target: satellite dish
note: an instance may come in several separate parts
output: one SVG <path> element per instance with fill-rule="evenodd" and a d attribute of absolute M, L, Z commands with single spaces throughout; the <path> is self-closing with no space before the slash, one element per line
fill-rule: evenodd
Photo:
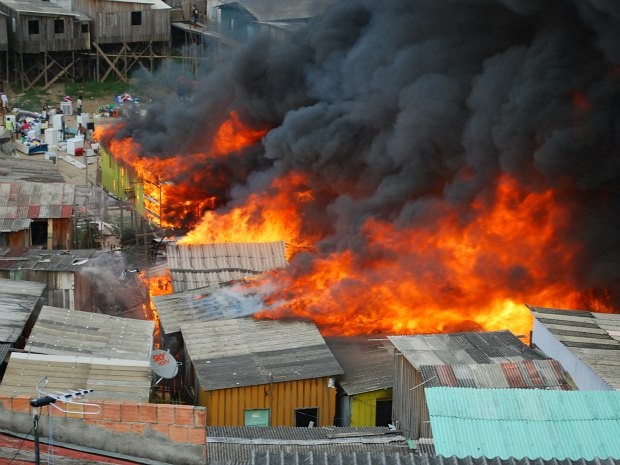
<path fill-rule="evenodd" d="M 174 378 L 178 372 L 178 363 L 172 354 L 168 351 L 158 349 L 152 350 L 150 365 L 155 374 L 166 379 Z"/>

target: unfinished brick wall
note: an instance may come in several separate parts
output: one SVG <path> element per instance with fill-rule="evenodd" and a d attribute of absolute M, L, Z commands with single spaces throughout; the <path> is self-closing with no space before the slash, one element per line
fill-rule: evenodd
<path fill-rule="evenodd" d="M 89 427 L 101 428 L 111 433 L 125 436 L 129 433 L 133 433 L 145 439 L 145 443 L 158 437 L 158 448 L 163 450 L 166 446 L 183 446 L 186 451 L 192 447 L 200 455 L 199 462 L 204 462 L 206 458 L 206 408 L 186 405 L 154 404 L 142 404 L 121 403 L 107 400 L 95 403 L 102 408 L 97 414 L 83 415 L 83 405 L 70 405 L 71 413 L 62 412 L 52 407 L 44 407 L 39 413 L 41 417 L 40 425 L 45 425 L 44 417 L 52 415 L 54 423 L 62 419 L 65 425 L 73 425 L 74 430 Z M 32 408 L 29 403 L 30 398 L 22 396 L 13 397 L 0 394 L 0 407 L 5 412 L 32 415 Z M 141 447 L 133 441 L 135 446 L 129 455 L 144 457 L 144 454 L 135 454 Z M 66 442 L 72 442 L 78 445 L 87 445 L 75 440 L 73 441 L 65 439 Z M 153 447 L 146 444 L 144 448 L 152 451 Z M 76 432 L 75 437 L 85 436 Z M 93 447 L 92 443 L 87 446 Z"/>

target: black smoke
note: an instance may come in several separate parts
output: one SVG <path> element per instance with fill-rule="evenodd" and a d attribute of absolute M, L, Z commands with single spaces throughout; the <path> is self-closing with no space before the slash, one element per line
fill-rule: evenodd
<path fill-rule="evenodd" d="M 218 126 L 235 110 L 249 126 L 272 128 L 250 160 L 255 168 L 244 166 L 242 175 L 235 178 L 228 191 L 231 202 L 241 202 L 247 194 L 263 189 L 271 179 L 293 169 L 310 174 L 309 185 L 320 201 L 306 217 L 308 224 L 321 224 L 329 232 L 317 247 L 319 255 L 345 248 L 364 249 L 366 243 L 358 228 L 372 216 L 402 227 L 431 227 L 443 204 L 461 211 L 466 223 L 472 198 L 493 193 L 489 188 L 501 173 L 509 175 L 532 193 L 554 188 L 558 202 L 573 211 L 572 226 L 557 239 L 584 246 L 571 273 L 577 287 L 608 289 L 620 295 L 620 66 L 620 3 L 615 0 L 385 0 L 345 0 L 284 42 L 261 37 L 232 54 L 231 58 L 200 80 L 191 101 L 176 105 L 165 99 L 152 104 L 144 117 L 130 120 L 116 137 L 131 136 L 142 145 L 145 155 L 166 157 L 203 151 Z M 527 280 L 527 270 L 519 270 L 519 281 Z"/>

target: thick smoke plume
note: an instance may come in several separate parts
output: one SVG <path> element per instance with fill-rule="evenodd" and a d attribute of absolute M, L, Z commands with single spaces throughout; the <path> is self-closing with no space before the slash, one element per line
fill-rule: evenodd
<path fill-rule="evenodd" d="M 471 200 L 495 195 L 492 187 L 501 174 L 508 175 L 529 193 L 554 189 L 556 202 L 571 211 L 570 224 L 557 239 L 582 245 L 572 272 L 572 283 L 585 289 L 606 289 L 617 297 L 620 290 L 620 3 L 615 0 L 444 0 L 344 0 L 284 43 L 261 37 L 231 55 L 229 60 L 200 80 L 191 102 L 175 105 L 168 101 L 154 102 L 144 117 L 130 120 L 114 137 L 131 137 L 141 144 L 145 156 L 176 157 L 185 164 L 192 153 L 203 151 L 217 127 L 234 111 L 251 127 L 270 127 L 260 147 L 253 147 L 245 157 L 230 158 L 229 171 L 235 172 L 235 163 L 246 160 L 228 189 L 229 205 L 241 203 L 248 194 L 261 191 L 273 179 L 293 169 L 306 173 L 315 199 L 303 218 L 309 228 L 327 230 L 314 255 L 298 256 L 293 265 L 303 266 L 318 256 L 345 249 L 380 255 L 381 251 L 365 249 L 367 245 L 360 228 L 368 218 L 376 218 L 402 228 L 418 227 L 432 230 L 446 205 L 459 212 L 464 224 L 471 220 Z M 513 270 L 515 286 L 528 280 L 528 269 Z"/>

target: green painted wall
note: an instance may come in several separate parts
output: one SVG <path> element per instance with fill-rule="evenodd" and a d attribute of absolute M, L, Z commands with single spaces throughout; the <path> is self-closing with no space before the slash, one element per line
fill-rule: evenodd
<path fill-rule="evenodd" d="M 350 397 L 350 413 L 351 411 L 350 424 L 351 427 L 358 427 L 375 426 L 376 422 L 376 404 L 377 400 L 387 400 L 392 399 L 392 388 L 389 389 L 379 390 L 361 394 Z"/>
<path fill-rule="evenodd" d="M 118 199 L 132 203 L 136 212 L 141 215 L 144 213 L 144 204 L 143 185 L 141 180 L 135 177 L 133 171 L 116 162 L 113 156 L 108 153 L 104 150 L 100 149 L 101 156 L 102 186 L 110 193 Z M 133 189 L 136 198 L 131 199 L 125 189 Z"/>

